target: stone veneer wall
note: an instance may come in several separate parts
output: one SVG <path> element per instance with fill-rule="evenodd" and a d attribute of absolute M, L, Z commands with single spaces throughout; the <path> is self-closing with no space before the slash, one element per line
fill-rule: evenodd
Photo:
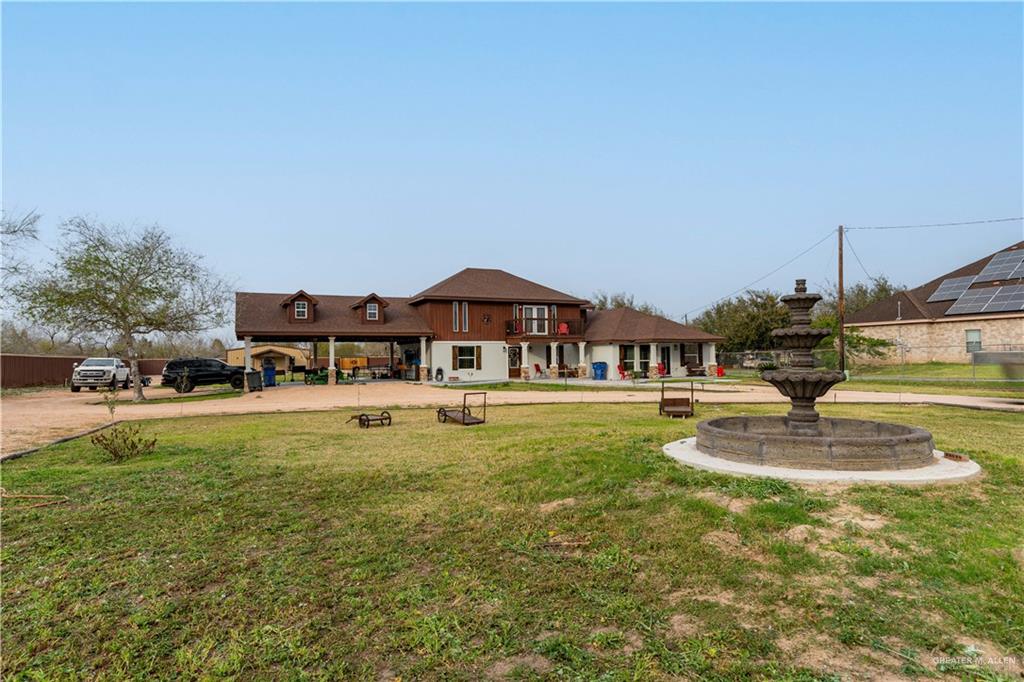
<path fill-rule="evenodd" d="M 984 350 L 1024 350 L 1024 316 L 1012 318 L 1001 318 L 978 320 L 958 320 L 918 323 L 897 323 L 874 326 L 847 325 L 858 328 L 865 336 L 896 342 L 900 341 L 907 351 L 902 354 L 897 347 L 892 348 L 886 357 L 872 360 L 859 359 L 863 364 L 891 364 L 928 362 L 932 361 L 941 362 L 968 363 L 972 360 L 966 349 L 966 330 L 976 329 L 981 331 L 981 343 Z"/>

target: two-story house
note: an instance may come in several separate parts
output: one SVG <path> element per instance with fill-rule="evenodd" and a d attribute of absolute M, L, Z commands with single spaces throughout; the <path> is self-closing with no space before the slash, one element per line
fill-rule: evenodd
<path fill-rule="evenodd" d="M 334 366 L 334 344 L 338 341 L 387 341 L 398 345 L 400 356 L 417 366 L 420 380 L 489 381 L 559 375 L 588 376 L 593 362 L 608 363 L 610 380 L 620 378 L 618 368 L 647 375 L 660 368 L 667 375 L 683 375 L 685 365 L 714 365 L 716 337 L 667 319 L 628 309 L 596 311 L 589 301 L 550 288 L 500 270 L 467 268 L 411 297 L 382 296 L 372 293 L 360 296 L 311 295 L 302 290 L 290 294 L 236 293 L 236 333 L 249 349 L 254 342 L 312 341 L 329 343 L 330 366 Z"/>

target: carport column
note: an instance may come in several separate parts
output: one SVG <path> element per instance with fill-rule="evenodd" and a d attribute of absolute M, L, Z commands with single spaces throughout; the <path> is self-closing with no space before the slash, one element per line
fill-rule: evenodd
<path fill-rule="evenodd" d="M 421 382 L 425 382 L 429 381 L 430 375 L 430 365 L 427 358 L 427 344 L 426 346 L 427 337 L 422 336 L 419 337 L 420 345 L 419 362 L 420 360 L 419 371 L 419 379 Z"/>
<path fill-rule="evenodd" d="M 335 366 L 335 337 L 328 337 L 329 349 L 329 361 L 328 378 L 329 384 L 333 385 L 337 384 L 337 374 Z"/>
<path fill-rule="evenodd" d="M 660 358 L 658 355 L 658 343 L 650 343 L 650 355 L 649 370 L 648 374 L 649 378 L 654 379 L 659 377 L 658 368 L 658 362 L 660 362 Z"/>
<path fill-rule="evenodd" d="M 244 339 L 244 364 L 247 372 L 252 368 L 252 337 L 247 335 Z"/>
<path fill-rule="evenodd" d="M 550 378 L 557 379 L 559 375 L 558 354 L 558 347 L 559 343 L 555 341 L 550 342 L 551 352 L 551 361 L 549 369 L 549 374 Z"/>
<path fill-rule="evenodd" d="M 529 342 L 521 342 L 521 380 L 530 380 L 529 352 Z"/>
<path fill-rule="evenodd" d="M 587 365 L 585 359 L 585 353 L 586 341 L 578 341 L 578 378 L 586 378 L 588 374 Z"/>

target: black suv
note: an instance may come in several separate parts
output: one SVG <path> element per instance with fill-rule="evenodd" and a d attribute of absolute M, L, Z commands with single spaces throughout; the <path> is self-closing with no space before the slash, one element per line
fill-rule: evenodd
<path fill-rule="evenodd" d="M 165 386 L 173 386 L 178 393 L 187 393 L 193 390 L 196 386 L 229 383 L 233 389 L 243 389 L 245 367 L 229 365 L 219 359 L 207 358 L 178 358 L 168 362 L 163 369 L 161 383 Z"/>

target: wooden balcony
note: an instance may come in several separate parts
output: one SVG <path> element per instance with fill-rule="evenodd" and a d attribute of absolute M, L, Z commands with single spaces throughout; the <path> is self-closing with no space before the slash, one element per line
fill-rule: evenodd
<path fill-rule="evenodd" d="M 583 334 L 583 325 L 581 319 L 541 318 L 520 318 L 505 321 L 506 337 L 513 338 L 547 338 L 556 339 L 560 338 L 579 339 Z"/>

